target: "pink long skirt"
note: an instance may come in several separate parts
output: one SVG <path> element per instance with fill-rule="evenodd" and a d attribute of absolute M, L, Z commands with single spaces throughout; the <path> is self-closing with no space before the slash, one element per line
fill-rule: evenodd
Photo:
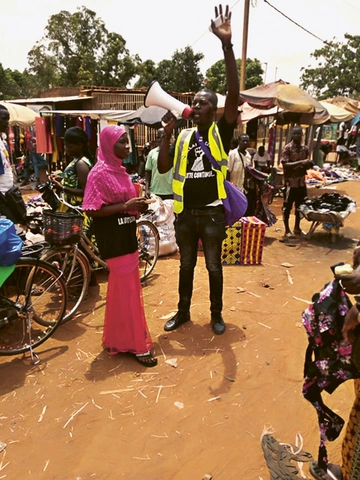
<path fill-rule="evenodd" d="M 105 314 L 105 318 L 103 336 L 102 340 L 104 348 L 111 354 L 116 354 L 121 352 L 144 353 L 152 349 L 153 345 L 146 321 L 144 309 L 141 285 L 139 272 L 138 253 L 137 250 L 135 253 L 105 260 L 109 268 L 109 273 Z"/>

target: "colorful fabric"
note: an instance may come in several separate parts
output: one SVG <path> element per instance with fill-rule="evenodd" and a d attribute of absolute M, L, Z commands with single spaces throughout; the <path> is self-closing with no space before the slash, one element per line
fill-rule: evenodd
<path fill-rule="evenodd" d="M 223 241 L 222 246 L 222 252 L 221 257 L 223 265 L 241 265 L 241 249 L 242 223 L 240 222 L 236 222 L 230 227 L 226 228 L 226 237 Z"/>
<path fill-rule="evenodd" d="M 291 142 L 284 146 L 281 156 L 281 160 L 282 164 L 295 162 L 303 160 L 309 159 L 309 148 L 305 145 L 298 145 L 292 140 Z M 305 186 L 305 181 L 306 167 L 302 168 L 299 168 L 291 172 L 292 177 L 285 177 L 285 183 L 292 187 L 296 187 Z M 286 173 L 286 170 L 283 171 Z"/>
<path fill-rule="evenodd" d="M 252 265 L 261 264 L 266 230 L 266 224 L 257 218 L 253 216 L 251 217 L 244 217 L 240 219 L 242 226 L 241 244 L 240 263 L 244 265 Z"/>
<path fill-rule="evenodd" d="M 111 354 L 115 354 L 123 352 L 140 353 L 144 353 L 150 351 L 153 347 L 151 337 L 146 323 L 140 279 L 139 274 L 139 266 L 138 251 L 134 253 L 106 260 L 109 270 L 108 285 L 106 301 L 105 318 L 103 336 L 102 340 L 104 348 Z"/>
<path fill-rule="evenodd" d="M 114 146 L 118 139 L 127 132 L 125 129 L 116 125 L 107 125 L 101 132 L 98 153 L 98 159 L 95 165 L 90 172 L 87 179 L 87 184 L 83 201 L 83 210 L 98 210 L 104 205 L 119 203 L 123 203 L 137 195 L 131 179 L 122 165 L 122 160 L 117 157 L 114 152 Z M 137 214 L 137 211 L 129 211 L 130 214 Z"/>
<path fill-rule="evenodd" d="M 86 157 L 81 158 L 75 158 L 68 164 L 63 173 L 63 177 L 62 184 L 67 187 L 78 189 L 79 187 L 79 182 L 78 175 L 76 170 L 76 166 L 77 162 L 81 160 L 86 163 L 90 171 L 92 167 L 92 162 Z M 65 194 L 65 200 L 72 205 L 77 206 L 82 205 L 83 197 L 81 197 L 69 194 Z"/>
<path fill-rule="evenodd" d="M 321 292 L 314 295 L 312 299 L 312 304 L 302 313 L 302 322 L 308 336 L 309 344 L 305 354 L 303 395 L 315 407 L 318 417 L 320 439 L 318 463 L 321 468 L 326 470 L 328 461 L 327 452 L 325 442 L 335 440 L 339 435 L 344 424 L 343 419 L 336 414 L 323 403 L 321 395 L 323 390 L 330 394 L 341 384 L 347 380 L 357 378 L 359 374 L 351 362 L 352 345 L 343 340 L 342 329 L 345 316 L 351 306 L 350 301 L 337 279 L 325 285 Z"/>

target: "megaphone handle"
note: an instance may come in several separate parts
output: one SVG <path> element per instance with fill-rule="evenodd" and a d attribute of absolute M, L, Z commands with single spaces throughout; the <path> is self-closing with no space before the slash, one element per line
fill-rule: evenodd
<path fill-rule="evenodd" d="M 178 114 L 178 112 L 169 110 L 163 117 L 161 121 L 162 125 L 164 128 L 170 124 L 172 122 L 173 122 L 173 126 L 170 128 L 174 130 Z"/>

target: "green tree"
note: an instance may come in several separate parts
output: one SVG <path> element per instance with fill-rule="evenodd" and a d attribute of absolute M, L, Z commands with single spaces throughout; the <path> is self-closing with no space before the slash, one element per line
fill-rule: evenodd
<path fill-rule="evenodd" d="M 199 63 L 205 56 L 201 53 L 195 53 L 191 47 L 188 46 L 184 49 L 175 51 L 170 60 L 166 59 L 160 61 L 157 65 L 151 60 L 146 60 L 140 67 L 138 71 L 140 76 L 135 85 L 137 87 L 148 86 L 151 81 L 155 79 L 158 80 L 161 86 L 165 91 L 169 91 L 182 93 L 189 92 L 196 92 L 202 87 L 204 78 L 200 70 Z"/>
<path fill-rule="evenodd" d="M 143 62 L 142 63 L 139 67 L 138 72 L 139 76 L 138 80 L 134 83 L 134 88 L 148 87 L 152 80 L 153 80 L 158 77 L 157 76 L 157 67 L 154 61 L 149 59 Z"/>
<path fill-rule="evenodd" d="M 39 77 L 42 89 L 48 88 L 52 86 L 76 86 L 84 84 L 93 84 L 125 87 L 136 74 L 140 60 L 138 56 L 131 57 L 126 47 L 126 43 L 122 36 L 116 33 L 109 33 L 101 19 L 96 17 L 96 13 L 82 6 L 73 14 L 67 11 L 63 11 L 50 17 L 43 38 L 37 42 L 28 55 L 29 71 Z"/>
<path fill-rule="evenodd" d="M 305 89 L 314 96 L 320 99 L 329 98 L 340 95 L 342 96 L 357 97 L 360 95 L 360 36 L 354 36 L 347 34 L 344 35 L 346 42 L 342 43 L 334 40 L 325 43 L 323 47 L 314 51 L 310 56 L 316 59 L 318 63 L 317 67 L 312 68 L 309 66 L 306 68 L 302 68 L 301 87 Z"/>
<path fill-rule="evenodd" d="M 9 100 L 15 98 L 23 97 L 26 93 L 23 83 L 22 74 L 18 70 L 4 69 L 1 63 L 0 65 L 0 99 L 5 100 Z"/>
<path fill-rule="evenodd" d="M 226 82 L 226 72 L 224 59 L 221 59 L 211 66 L 206 72 L 206 79 L 205 81 L 208 88 L 220 94 L 225 95 L 227 87 Z M 246 75 L 245 88 L 247 89 L 252 88 L 263 83 L 263 76 L 264 72 L 261 65 L 261 62 L 255 58 L 255 59 L 246 59 Z M 239 73 L 241 69 L 241 59 L 236 59 Z"/>

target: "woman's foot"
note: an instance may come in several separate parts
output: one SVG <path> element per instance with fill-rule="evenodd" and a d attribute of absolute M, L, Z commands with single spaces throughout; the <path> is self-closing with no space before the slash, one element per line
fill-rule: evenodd
<path fill-rule="evenodd" d="M 152 353 L 151 351 L 141 354 L 135 354 L 135 356 L 136 360 L 144 366 L 149 367 L 153 367 L 157 365 L 157 358 L 154 357 Z"/>

